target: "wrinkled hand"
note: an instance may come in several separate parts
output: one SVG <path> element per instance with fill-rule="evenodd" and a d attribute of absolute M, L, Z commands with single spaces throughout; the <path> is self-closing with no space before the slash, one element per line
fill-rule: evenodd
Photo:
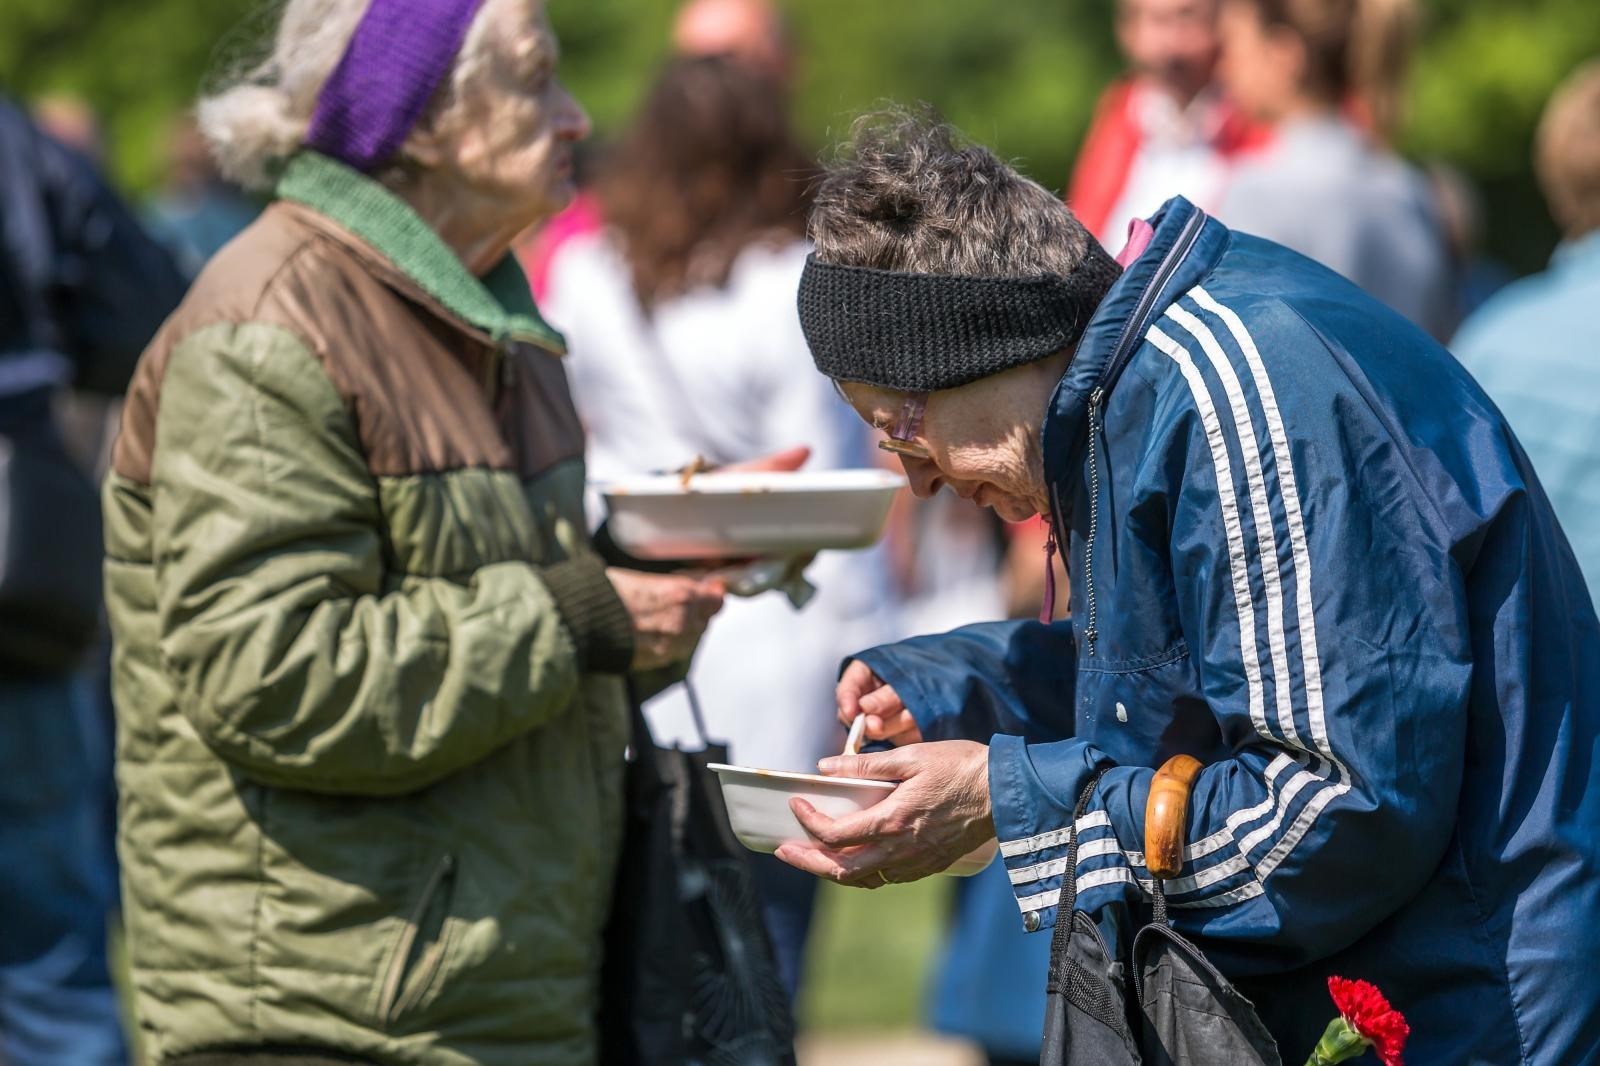
<path fill-rule="evenodd" d="M 790 807 L 815 842 L 783 844 L 776 852 L 777 857 L 795 867 L 842 884 L 868 888 L 914 880 L 942 871 L 994 835 L 988 787 L 988 748 L 971 740 L 916 744 L 885 753 L 824 759 L 818 766 L 824 774 L 899 781 L 898 787 L 885 799 L 864 811 L 838 819 L 827 817 L 802 798 L 791 799 Z"/>
<path fill-rule="evenodd" d="M 848 730 L 858 715 L 866 714 L 865 740 L 884 741 L 897 746 L 921 742 L 923 738 L 916 722 L 892 686 L 887 685 L 860 660 L 852 660 L 846 667 L 836 687 L 836 699 L 839 722 Z"/>
<path fill-rule="evenodd" d="M 658 668 L 690 658 L 709 621 L 721 609 L 726 589 L 720 580 L 676 575 L 662 575 L 612 568 L 606 574 L 633 620 L 635 649 L 632 667 L 636 671 Z"/>

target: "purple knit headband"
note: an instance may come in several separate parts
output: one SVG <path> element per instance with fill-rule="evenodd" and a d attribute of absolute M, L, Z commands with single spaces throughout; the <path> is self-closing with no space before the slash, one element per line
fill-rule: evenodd
<path fill-rule="evenodd" d="M 388 161 L 399 148 L 449 71 L 482 0 L 371 0 L 338 64 L 321 91 L 305 143 L 310 148 L 340 160 L 367 174 Z"/>

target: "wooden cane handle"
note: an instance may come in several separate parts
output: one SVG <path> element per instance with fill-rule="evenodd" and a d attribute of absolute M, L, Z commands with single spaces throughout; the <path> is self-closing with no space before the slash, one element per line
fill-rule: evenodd
<path fill-rule="evenodd" d="M 1150 787 L 1146 809 L 1145 852 L 1146 864 L 1153 878 L 1167 880 L 1178 876 L 1182 865 L 1190 790 L 1202 769 L 1201 763 L 1191 756 L 1180 754 L 1172 757 L 1156 772 Z"/>

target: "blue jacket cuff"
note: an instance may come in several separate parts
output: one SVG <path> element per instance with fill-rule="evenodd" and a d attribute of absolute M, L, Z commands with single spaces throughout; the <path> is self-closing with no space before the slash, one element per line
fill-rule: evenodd
<path fill-rule="evenodd" d="M 1073 811 L 1080 793 L 1100 767 L 1100 757 L 1086 741 L 1074 740 L 1030 745 L 1021 737 L 999 735 L 991 739 L 989 757 L 989 785 L 993 819 L 1003 861 L 1027 931 L 1051 927 L 1056 917 L 1056 903 L 1069 870 L 1068 860 Z M 1078 822 L 1077 909 L 1090 910 L 1138 892 L 1138 879 L 1098 794 Z"/>

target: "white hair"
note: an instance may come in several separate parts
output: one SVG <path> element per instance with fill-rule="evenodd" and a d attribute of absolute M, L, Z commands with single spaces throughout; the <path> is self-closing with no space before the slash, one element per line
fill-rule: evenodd
<path fill-rule="evenodd" d="M 199 99 L 196 118 L 222 173 L 247 188 L 268 189 L 281 166 L 304 143 L 322 87 L 339 62 L 370 0 L 282 0 L 282 13 L 265 57 L 236 70 L 220 89 Z M 446 113 L 485 67 L 493 36 L 487 31 L 485 13 L 495 0 L 488 0 L 477 11 L 450 74 L 429 105 L 428 113 L 438 122 L 450 121 Z"/>

